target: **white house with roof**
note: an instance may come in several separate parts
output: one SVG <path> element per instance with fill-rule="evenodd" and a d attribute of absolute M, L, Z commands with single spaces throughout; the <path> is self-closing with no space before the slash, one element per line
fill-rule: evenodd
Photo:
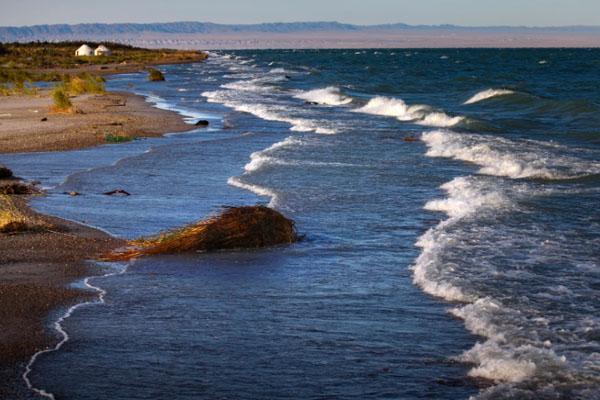
<path fill-rule="evenodd" d="M 75 55 L 78 56 L 92 56 L 94 53 L 93 49 L 86 44 L 84 44 L 76 50 Z"/>
<path fill-rule="evenodd" d="M 99 45 L 94 51 L 94 55 L 97 56 L 109 56 L 113 53 L 107 47 L 103 45 Z"/>

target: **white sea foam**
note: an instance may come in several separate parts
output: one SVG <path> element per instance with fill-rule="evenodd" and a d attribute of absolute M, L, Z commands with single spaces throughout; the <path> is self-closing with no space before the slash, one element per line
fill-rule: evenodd
<path fill-rule="evenodd" d="M 431 112 L 426 114 L 420 119 L 415 122 L 416 124 L 420 125 L 436 127 L 451 127 L 461 123 L 465 117 L 459 116 L 452 117 L 442 112 Z"/>
<path fill-rule="evenodd" d="M 53 325 L 54 328 L 61 337 L 61 339 L 54 347 L 39 351 L 32 356 L 27 364 L 23 373 L 22 378 L 28 388 L 39 396 L 54 400 L 55 398 L 54 394 L 36 386 L 31 381 L 30 376 L 33 366 L 40 356 L 60 350 L 64 344 L 68 342 L 70 337 L 64 328 L 62 324 L 67 319 L 79 308 L 86 306 L 105 303 L 105 299 L 106 291 L 100 287 L 92 285 L 89 281 L 96 277 L 88 277 L 83 280 L 84 286 L 98 293 L 98 298 L 94 300 L 83 302 L 70 307 Z M 126 267 L 118 266 L 121 268 L 116 272 L 111 272 L 101 276 L 100 278 L 122 274 L 126 272 Z"/>
<path fill-rule="evenodd" d="M 274 68 L 269 71 L 272 74 L 285 74 L 287 71 L 283 68 Z"/>
<path fill-rule="evenodd" d="M 555 376 L 568 374 L 567 359 L 554 353 L 551 342 L 536 339 L 537 333 L 523 330 L 527 316 L 506 306 L 500 301 L 491 297 L 483 297 L 469 277 L 473 273 L 486 275 L 486 264 L 478 265 L 478 269 L 465 275 L 465 268 L 450 261 L 449 254 L 465 245 L 465 241 L 471 240 L 462 227 L 482 218 L 494 218 L 497 214 L 515 208 L 514 193 L 521 193 L 522 189 L 512 185 L 505 188 L 494 179 L 482 177 L 458 177 L 440 187 L 448 194 L 445 199 L 429 201 L 425 206 L 427 210 L 445 212 L 449 218 L 443 221 L 419 238 L 417 245 L 423 250 L 412 267 L 414 283 L 430 294 L 450 301 L 466 303 L 450 310 L 453 315 L 464 320 L 466 328 L 473 333 L 486 338 L 485 342 L 478 344 L 458 357 L 460 361 L 475 364 L 468 374 L 473 377 L 489 379 L 497 383 L 505 382 L 516 383 L 546 375 Z M 535 322 L 541 330 L 549 324 L 543 318 Z M 505 191 L 510 190 L 509 196 Z"/>
<path fill-rule="evenodd" d="M 465 119 L 462 116 L 452 117 L 442 112 L 433 110 L 429 105 L 407 105 L 403 100 L 399 99 L 383 97 L 375 97 L 364 106 L 355 110 L 357 112 L 375 115 L 394 117 L 401 121 L 412 122 L 420 125 L 442 127 L 449 127 L 457 125 Z"/>
<path fill-rule="evenodd" d="M 334 128 L 319 125 L 319 121 L 303 118 L 293 117 L 288 115 L 290 110 L 286 110 L 282 106 L 274 105 L 269 105 L 258 103 L 251 103 L 245 102 L 236 98 L 226 91 L 214 91 L 212 92 L 205 92 L 201 94 L 210 102 L 220 103 L 241 112 L 245 112 L 251 114 L 268 121 L 277 121 L 289 123 L 291 126 L 290 130 L 301 132 L 308 132 L 312 131 L 321 134 L 334 134 L 338 131 Z"/>
<path fill-rule="evenodd" d="M 414 283 L 421 287 L 424 291 L 435 296 L 451 301 L 471 302 L 477 300 L 471 295 L 466 293 L 446 278 L 453 271 L 444 263 L 440 259 L 446 249 L 450 247 L 456 238 L 449 233 L 447 229 L 462 219 L 480 213 L 486 209 L 496 210 L 509 207 L 511 203 L 509 199 L 501 193 L 483 184 L 474 178 L 458 177 L 440 187 L 448 193 L 448 198 L 440 200 L 432 200 L 425 205 L 425 209 L 445 212 L 449 218 L 427 232 L 419 238 L 416 245 L 423 250 L 412 267 L 414 273 L 413 278 Z"/>
<path fill-rule="evenodd" d="M 496 97 L 509 95 L 515 93 L 514 91 L 506 89 L 488 89 L 480 92 L 476 94 L 469 99 L 464 103 L 465 105 L 472 104 L 485 100 Z"/>
<path fill-rule="evenodd" d="M 268 203 L 268 207 L 273 208 L 277 206 L 278 201 L 278 197 L 277 193 L 272 190 L 268 188 L 257 185 L 246 183 L 240 179 L 236 177 L 230 177 L 227 181 L 229 185 L 243 189 L 264 197 L 270 197 L 270 202 Z"/>
<path fill-rule="evenodd" d="M 514 142 L 507 139 L 496 137 L 471 134 L 460 134 L 453 132 L 441 130 L 422 133 L 422 139 L 428 147 L 427 155 L 431 157 L 445 157 L 470 162 L 480 166 L 479 172 L 483 174 L 509 177 L 515 179 L 523 178 L 566 179 L 600 173 L 600 164 L 570 157 L 559 153 L 563 153 L 564 148 L 552 143 L 546 145 L 542 142 L 529 143 L 525 141 L 521 142 Z"/>
<path fill-rule="evenodd" d="M 296 94 L 294 97 L 307 101 L 311 102 L 315 102 L 319 104 L 330 105 L 336 106 L 348 104 L 352 102 L 352 98 L 343 95 L 338 87 L 331 86 L 324 88 L 311 90 L 309 91 L 302 91 Z"/>

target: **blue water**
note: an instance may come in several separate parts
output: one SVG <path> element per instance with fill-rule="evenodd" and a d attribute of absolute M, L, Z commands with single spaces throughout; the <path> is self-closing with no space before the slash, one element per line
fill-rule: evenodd
<path fill-rule="evenodd" d="M 33 202 L 36 209 L 96 226 L 125 239 L 150 234 L 210 216 L 225 205 L 266 204 L 293 218 L 305 239 L 292 246 L 262 250 L 152 257 L 131 262 L 124 274 L 91 280 L 107 291 L 106 304 L 78 309 L 64 324 L 71 340 L 58 352 L 41 356 L 30 375 L 34 385 L 65 399 L 469 399 L 600 399 L 600 110 L 600 50 L 393 50 L 246 51 L 212 54 L 206 63 L 163 67 L 168 81 L 151 84 L 142 73 L 109 78 L 109 89 L 139 92 L 158 107 L 179 111 L 190 123 L 209 118 L 211 129 L 73 152 L 6 156 L 3 161 L 26 177 L 41 179 L 50 194 Z M 100 195 L 118 187 L 133 194 L 123 198 Z M 62 194 L 72 189 L 83 194 L 74 198 Z"/>

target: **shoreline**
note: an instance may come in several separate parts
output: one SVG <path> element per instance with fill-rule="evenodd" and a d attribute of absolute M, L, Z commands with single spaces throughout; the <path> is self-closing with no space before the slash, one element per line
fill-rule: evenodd
<path fill-rule="evenodd" d="M 33 96 L 17 95 L 4 98 L 0 104 L 0 154 L 9 153 L 44 152 L 74 150 L 111 143 L 107 138 L 118 136 L 130 140 L 141 137 L 156 137 L 173 132 L 183 132 L 195 129 L 193 125 L 188 124 L 175 112 L 159 109 L 147 102 L 143 96 L 125 92 L 108 92 L 104 94 L 75 96 L 71 99 L 77 111 L 69 114 L 55 113 L 50 110 L 51 100 L 49 96 Z"/>
<path fill-rule="evenodd" d="M 3 329 L 0 333 L 0 399 L 28 398 L 31 394 L 22 375 L 34 355 L 53 348 L 61 343 L 60 331 L 50 330 L 48 318 L 56 311 L 71 310 L 88 303 L 101 302 L 102 291 L 94 292 L 90 289 L 76 289 L 68 286 L 79 280 L 102 275 L 101 269 L 88 262 L 100 255 L 123 245 L 124 241 L 95 228 L 71 221 L 39 213 L 30 208 L 28 204 L 31 195 L 9 195 L 18 212 L 47 224 L 50 228 L 37 231 L 29 231 L 11 234 L 0 233 L 0 317 L 3 321 Z M 70 114 L 58 114 L 50 111 L 51 100 L 49 96 L 7 96 L 0 103 L 0 166 L 3 154 L 13 153 L 69 151 L 111 143 L 105 139 L 107 135 L 125 136 L 132 139 L 144 137 L 158 137 L 168 133 L 189 131 L 196 128 L 192 125 L 185 123 L 181 115 L 176 112 L 157 108 L 140 95 L 126 92 L 108 92 L 98 95 L 83 95 L 72 98 L 73 104 L 78 111 Z M 139 71 L 144 67 L 118 72 L 123 73 Z M 0 185 L 16 181 L 12 180 L 0 180 Z"/>

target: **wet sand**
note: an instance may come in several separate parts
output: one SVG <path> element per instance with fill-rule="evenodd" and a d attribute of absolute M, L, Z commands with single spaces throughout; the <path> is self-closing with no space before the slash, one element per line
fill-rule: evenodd
<path fill-rule="evenodd" d="M 0 318 L 2 325 L 0 332 L 0 398 L 18 398 L 23 395 L 24 387 L 20 377 L 24 364 L 34 352 L 53 345 L 58 338 L 47 328 L 46 319 L 49 314 L 58 307 L 70 305 L 86 296 L 95 296 L 95 294 L 67 288 L 68 284 L 79 278 L 96 273 L 85 261 L 122 245 L 121 241 L 97 230 L 56 218 L 38 214 L 29 209 L 23 196 L 10 196 L 19 210 L 29 216 L 35 216 L 50 225 L 50 229 L 42 231 L 0 235 Z"/>
<path fill-rule="evenodd" d="M 69 284 L 80 278 L 100 273 L 86 262 L 110 250 L 122 246 L 123 242 L 97 230 L 57 218 L 37 214 L 28 207 L 26 196 L 10 196 L 20 212 L 37 217 L 51 226 L 48 230 L 11 234 L 0 233 L 0 318 L 2 325 L 0 332 L 0 399 L 17 399 L 30 397 L 21 377 L 25 364 L 36 351 L 53 346 L 59 339 L 49 327 L 48 317 L 53 311 L 76 303 L 88 296 L 97 296 L 97 294 L 68 288 Z M 159 136 L 165 133 L 186 131 L 192 129 L 177 113 L 155 109 L 141 97 L 126 93 L 109 93 L 102 95 L 84 95 L 71 99 L 78 112 L 69 114 L 57 114 L 50 111 L 50 100 L 45 92 L 37 96 L 12 96 L 0 98 L 0 153 L 73 150 L 105 143 L 104 136 L 109 133 L 134 137 L 145 136 Z"/>

